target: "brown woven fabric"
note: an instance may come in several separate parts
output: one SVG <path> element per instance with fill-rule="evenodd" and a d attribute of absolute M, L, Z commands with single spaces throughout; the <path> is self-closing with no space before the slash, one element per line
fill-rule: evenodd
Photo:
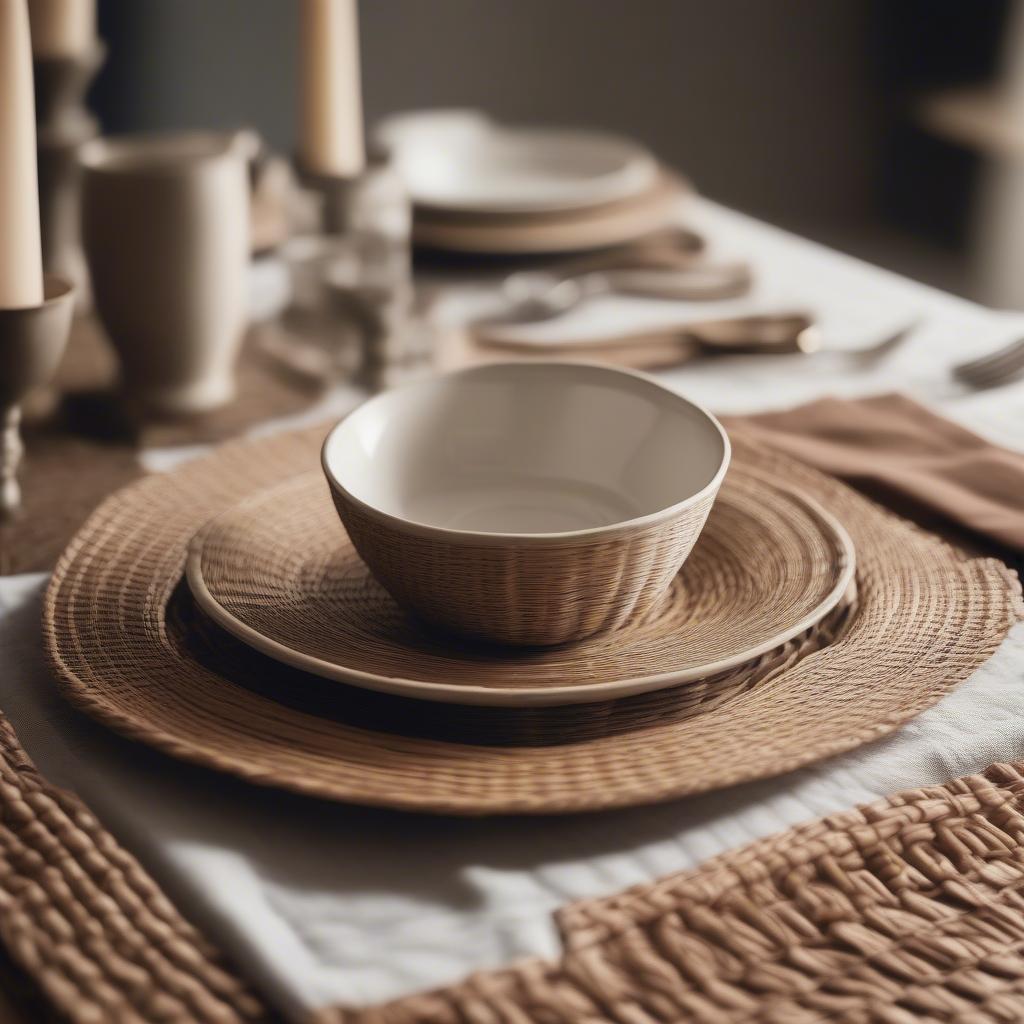
<path fill-rule="evenodd" d="M 36 771 L 6 719 L 0 717 L 0 938 L 14 962 L 34 979 L 52 1005 L 68 1019 L 83 1024 L 162 1022 L 169 1024 L 215 1024 L 268 1019 L 259 1001 L 223 962 L 214 948 L 179 914 L 135 859 L 120 846 L 77 798 L 47 783 Z"/>
<path fill-rule="evenodd" d="M 168 626 L 167 607 L 180 582 L 188 539 L 208 517 L 261 488 L 316 466 L 323 428 L 224 446 L 213 456 L 141 481 L 107 501 L 62 556 L 47 594 L 44 627 L 50 660 L 70 700 L 107 724 L 166 752 L 250 779 L 332 799 L 451 813 L 549 813 L 631 805 L 662 800 L 784 772 L 882 736 L 935 702 L 991 655 L 1020 613 L 1020 584 L 999 562 L 963 559 L 954 550 L 885 512 L 838 482 L 760 447 L 740 433 L 733 439 L 736 464 L 746 461 L 813 496 L 845 524 L 857 549 L 859 603 L 857 618 L 839 641 L 807 657 L 770 683 L 694 717 L 667 721 L 627 733 L 554 746 L 524 747 L 482 746 L 383 734 L 346 722 L 314 718 L 228 681 L 223 674 L 197 662 Z"/>
<path fill-rule="evenodd" d="M 320 1015 L 321 1024 L 599 1024 L 649 1024 L 690 1021 L 706 1024 L 807 1024 L 825 1021 L 887 1024 L 1020 1022 L 1024 1017 L 1024 778 L 1018 766 L 995 765 L 984 774 L 909 792 L 804 825 L 713 859 L 696 871 L 675 875 L 613 897 L 569 906 L 557 915 L 566 953 L 556 962 L 532 960 L 506 970 L 476 975 L 461 984 L 366 1011 L 330 1011 Z"/>

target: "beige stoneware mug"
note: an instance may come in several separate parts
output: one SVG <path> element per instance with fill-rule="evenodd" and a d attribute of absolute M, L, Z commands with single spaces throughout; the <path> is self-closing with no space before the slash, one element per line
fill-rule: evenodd
<path fill-rule="evenodd" d="M 210 410 L 228 402 L 235 394 L 235 367 L 246 323 L 249 246 L 249 164 L 253 143 L 250 133 L 187 133 L 98 139 L 83 148 L 82 230 L 97 312 L 119 356 L 126 404 L 146 415 L 186 415 Z"/>

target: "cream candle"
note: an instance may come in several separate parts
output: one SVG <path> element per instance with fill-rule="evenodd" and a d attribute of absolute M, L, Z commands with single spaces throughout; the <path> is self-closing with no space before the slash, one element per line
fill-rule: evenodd
<path fill-rule="evenodd" d="M 64 57 L 76 57 L 88 52 L 95 45 L 96 0 L 29 0 L 29 10 L 33 52 L 36 56 L 45 58 Z"/>
<path fill-rule="evenodd" d="M 0 310 L 40 305 L 43 299 L 42 266 L 36 156 L 33 75 L 29 23 L 25 0 L 0 0 Z"/>
<path fill-rule="evenodd" d="M 357 13 L 356 0 L 303 0 L 300 62 L 302 79 L 300 120 L 301 130 L 299 149 L 301 159 L 306 169 L 315 173 L 351 177 L 361 173 L 365 165 Z"/>

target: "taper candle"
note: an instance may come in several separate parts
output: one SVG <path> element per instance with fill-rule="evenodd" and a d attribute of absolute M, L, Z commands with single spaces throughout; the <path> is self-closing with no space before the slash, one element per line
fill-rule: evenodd
<path fill-rule="evenodd" d="M 300 157 L 306 170 L 319 174 L 355 177 L 363 171 L 365 164 L 357 13 L 356 0 L 302 0 L 302 48 L 300 57 L 302 81 L 300 121 L 301 126 Z"/>
<path fill-rule="evenodd" d="M 32 63 L 29 24 L 25 0 L 0 0 L 0 310 L 40 305 L 43 300 L 43 292 Z"/>
<path fill-rule="evenodd" d="M 28 0 L 33 52 L 36 56 L 45 58 L 76 57 L 85 54 L 95 45 L 96 31 L 96 0 Z"/>

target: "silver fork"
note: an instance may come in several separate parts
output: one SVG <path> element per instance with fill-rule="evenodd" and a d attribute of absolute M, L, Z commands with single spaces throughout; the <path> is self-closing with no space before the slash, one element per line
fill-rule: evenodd
<path fill-rule="evenodd" d="M 1007 345 L 988 355 L 955 365 L 952 370 L 953 376 L 958 380 L 974 388 L 983 389 L 994 387 L 1007 383 L 1024 373 L 1024 338 Z"/>

